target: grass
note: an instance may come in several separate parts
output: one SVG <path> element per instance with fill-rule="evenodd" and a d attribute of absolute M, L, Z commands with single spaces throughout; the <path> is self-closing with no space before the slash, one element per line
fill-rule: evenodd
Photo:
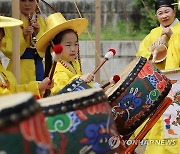
<path fill-rule="evenodd" d="M 129 26 L 124 22 L 120 22 L 122 23 L 118 23 L 117 26 L 113 26 L 115 25 L 110 24 L 106 26 L 101 29 L 100 38 L 102 40 L 141 40 L 148 34 L 142 31 L 132 30 L 132 28 L 131 26 L 129 30 Z M 78 38 L 81 40 L 90 40 L 90 38 L 89 39 L 88 34 L 89 33 L 85 32 Z M 89 29 L 90 36 L 91 36 L 94 41 L 95 39 L 95 32 L 92 32 L 90 29 L 94 29 L 93 28 L 89 28 Z"/>

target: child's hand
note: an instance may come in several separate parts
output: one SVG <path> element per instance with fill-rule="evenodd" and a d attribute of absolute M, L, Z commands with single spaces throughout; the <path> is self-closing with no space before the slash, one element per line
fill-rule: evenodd
<path fill-rule="evenodd" d="M 45 91 L 47 89 L 52 89 L 54 85 L 54 80 L 51 81 L 47 76 L 43 81 L 41 81 L 38 87 L 40 92 L 41 93 Z"/>
<path fill-rule="evenodd" d="M 79 78 L 81 79 L 87 83 L 89 83 L 94 80 L 94 74 L 90 73 L 88 73 L 83 75 Z"/>

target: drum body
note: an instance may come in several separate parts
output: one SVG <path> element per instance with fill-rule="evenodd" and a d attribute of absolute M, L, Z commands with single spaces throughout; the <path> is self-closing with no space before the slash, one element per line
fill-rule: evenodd
<path fill-rule="evenodd" d="M 49 135 L 47 127 L 40 105 L 35 101 L 34 96 L 30 93 L 19 93 L 21 94 L 16 94 L 8 96 L 1 96 L 0 99 L 0 149 L 0 153 L 11 154 L 49 154 L 51 153 L 50 149 L 51 145 L 50 135 Z"/>
<path fill-rule="evenodd" d="M 175 93 L 179 91 L 180 91 L 180 68 L 176 69 L 164 70 L 162 71 L 164 75 L 165 74 L 171 81 L 172 79 L 172 83 L 174 80 L 174 83 L 172 85 L 172 91 Z"/>
<path fill-rule="evenodd" d="M 57 150 L 59 154 L 63 154 L 82 153 L 82 154 L 89 153 L 115 153 L 110 148 L 108 141 L 112 136 L 118 136 L 117 131 L 111 113 L 111 108 L 107 101 L 107 98 L 102 89 L 98 88 L 94 88 L 88 89 L 82 91 L 72 92 L 51 97 L 39 100 L 44 112 L 49 129 L 53 142 L 57 146 Z"/>
<path fill-rule="evenodd" d="M 140 57 L 132 61 L 123 71 L 120 75 L 121 78 L 120 81 L 115 84 L 115 86 L 107 90 L 106 93 L 108 97 L 109 102 L 112 107 L 112 111 L 115 117 L 115 121 L 118 131 L 122 135 L 127 136 L 133 133 L 149 116 L 155 112 L 158 107 L 163 101 L 169 92 L 171 88 L 171 84 L 164 74 L 156 68 L 153 64 L 149 62 L 144 58 Z"/>
<path fill-rule="evenodd" d="M 58 95 L 64 93 L 72 92 L 75 91 L 79 91 L 87 89 L 88 89 L 92 88 L 85 82 L 79 78 L 77 78 L 73 80 L 62 89 L 56 94 Z"/>

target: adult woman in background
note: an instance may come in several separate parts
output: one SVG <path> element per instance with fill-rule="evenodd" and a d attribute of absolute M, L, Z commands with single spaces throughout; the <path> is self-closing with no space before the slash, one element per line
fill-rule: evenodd
<path fill-rule="evenodd" d="M 179 42 L 175 36 L 175 34 L 180 33 L 180 23 L 178 19 L 176 17 L 176 12 L 174 8 L 174 5 L 170 5 L 174 3 L 174 0 L 157 0 L 156 4 L 155 5 L 156 16 L 160 24 L 160 26 L 151 30 L 151 32 L 144 38 L 140 44 L 139 49 L 139 50 L 136 54 L 137 57 L 141 56 L 147 58 L 147 59 L 151 59 L 153 50 L 159 45 L 161 44 L 165 45 L 166 43 L 168 47 L 167 51 L 167 55 L 165 60 L 156 64 L 155 64 L 158 68 L 162 70 L 166 69 L 170 69 L 179 68 L 180 66 L 180 62 L 179 49 L 174 50 L 174 43 L 172 42 Z M 161 37 L 164 33 L 168 39 L 165 40 Z"/>
<path fill-rule="evenodd" d="M 42 81 L 44 77 L 44 63 L 43 65 L 44 52 L 38 51 L 36 50 L 35 46 L 36 40 L 33 43 L 33 38 L 34 39 L 38 39 L 45 31 L 46 30 L 46 26 L 42 17 L 41 18 L 37 12 L 37 8 L 36 4 L 39 0 L 20 0 L 20 20 L 23 21 L 23 25 L 21 26 L 20 33 L 20 57 L 20 75 L 21 83 L 23 84 L 28 83 L 31 81 Z M 4 29 L 5 33 L 5 37 L 2 41 L 2 51 L 5 55 L 7 57 L 11 60 L 10 61 L 7 69 L 12 72 L 12 29 L 10 28 L 6 28 Z"/>
<path fill-rule="evenodd" d="M 174 1 L 175 0 L 157 0 L 155 4 L 155 6 L 156 16 L 160 24 L 160 26 L 151 30 L 151 31 L 143 40 L 140 44 L 139 50 L 136 55 L 137 57 L 141 56 L 151 60 L 153 51 L 155 51 L 156 48 L 161 45 L 166 45 L 167 47 L 167 53 L 166 58 L 162 61 L 155 63 L 156 67 L 160 69 L 160 70 L 169 69 L 175 69 L 180 67 L 180 44 L 179 46 L 180 38 L 180 24 L 179 20 L 174 16 L 176 16 L 176 12 L 173 5 Z M 172 112 L 177 112 L 176 111 L 168 110 L 172 107 L 170 106 L 163 115 L 153 127 L 149 132 L 145 138 L 152 142 L 147 142 L 151 144 L 146 145 L 146 153 L 151 154 L 151 153 L 164 154 L 179 154 L 180 152 L 180 138 L 178 137 L 178 133 L 171 129 L 172 127 L 172 119 L 175 118 Z M 162 35 L 166 35 L 166 39 L 163 38 Z M 157 144 L 161 142 L 165 143 L 163 144 Z M 162 54 L 164 54 L 163 51 Z"/>
<path fill-rule="evenodd" d="M 2 65 L 0 59 L 0 96 L 5 95 L 21 92 L 28 91 L 34 93 L 38 98 L 41 97 L 46 89 L 50 89 L 52 88 L 54 83 L 48 77 L 44 79 L 44 80 L 40 82 L 36 81 L 31 81 L 30 83 L 26 84 L 24 84 L 18 85 L 16 80 L 12 72 L 6 70 Z M 4 27 L 12 27 L 17 26 L 22 24 L 23 23 L 19 20 L 12 18 L 0 16 L 0 48 L 1 50 L 2 40 L 3 38 L 5 33 L 4 32 Z"/>

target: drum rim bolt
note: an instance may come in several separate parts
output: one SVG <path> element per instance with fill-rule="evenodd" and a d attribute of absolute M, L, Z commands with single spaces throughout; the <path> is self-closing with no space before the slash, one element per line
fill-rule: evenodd
<path fill-rule="evenodd" d="M 144 66 L 141 64 L 140 63 L 139 68 L 142 68 Z"/>
<path fill-rule="evenodd" d="M 69 92 L 73 91 L 72 88 L 67 88 L 67 92 L 68 90 Z"/>
<path fill-rule="evenodd" d="M 130 81 L 133 81 L 133 78 L 131 76 Z"/>
<path fill-rule="evenodd" d="M 34 106 L 34 107 L 37 112 L 40 108 L 41 110 L 41 108 L 39 103 L 35 103 Z"/>
<path fill-rule="evenodd" d="M 98 96 L 98 100 L 101 101 L 103 100 L 102 96 Z"/>
<path fill-rule="evenodd" d="M 77 109 L 79 105 L 75 103 L 75 104 L 72 105 L 73 109 Z"/>
<path fill-rule="evenodd" d="M 93 97 L 91 100 L 92 103 L 95 103 L 96 101 L 95 97 L 94 99 Z"/>
<path fill-rule="evenodd" d="M 29 109 L 31 112 L 35 112 L 35 108 L 32 104 L 29 108 Z"/>
<path fill-rule="evenodd" d="M 51 115 L 54 115 L 55 114 L 55 110 L 53 109 L 48 109 L 48 113 Z"/>
<path fill-rule="evenodd" d="M 14 113 L 10 115 L 10 120 L 13 122 L 18 122 L 19 120 L 19 116 L 16 114 Z"/>
<path fill-rule="evenodd" d="M 72 84 L 72 86 L 73 88 L 77 86 L 76 84 Z"/>
<path fill-rule="evenodd" d="M 22 115 L 25 117 L 29 117 L 30 115 L 30 111 L 29 113 L 28 109 L 23 109 L 22 111 Z"/>
<path fill-rule="evenodd" d="M 62 106 L 61 109 L 61 111 L 66 112 L 67 111 L 67 107 L 66 106 Z"/>
<path fill-rule="evenodd" d="M 81 103 L 85 105 L 85 106 L 89 104 L 90 103 L 86 100 Z"/>

